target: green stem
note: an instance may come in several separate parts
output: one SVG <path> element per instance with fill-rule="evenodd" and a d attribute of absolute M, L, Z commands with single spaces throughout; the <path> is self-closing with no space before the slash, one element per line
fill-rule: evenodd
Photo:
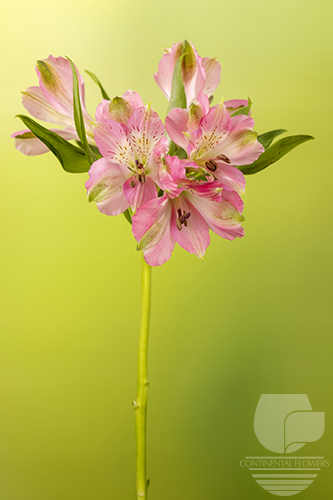
<path fill-rule="evenodd" d="M 136 424 L 136 500 L 147 500 L 146 460 L 146 447 L 147 409 L 148 381 L 147 377 L 148 351 L 149 322 L 150 318 L 151 290 L 151 268 L 143 259 L 142 264 L 142 308 L 138 355 L 137 395 L 136 403 L 134 403 Z"/>

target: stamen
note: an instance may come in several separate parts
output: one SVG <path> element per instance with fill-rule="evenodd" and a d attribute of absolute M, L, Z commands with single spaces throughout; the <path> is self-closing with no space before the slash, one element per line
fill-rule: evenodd
<path fill-rule="evenodd" d="M 137 166 L 138 169 L 143 169 L 143 164 L 142 163 L 138 163 Z"/>
<path fill-rule="evenodd" d="M 142 173 L 138 175 L 138 179 L 140 183 L 141 182 L 143 185 L 145 182 L 145 175 L 143 171 Z"/>
<path fill-rule="evenodd" d="M 130 185 L 132 188 L 135 188 L 136 185 L 134 180 L 131 180 Z"/>
<path fill-rule="evenodd" d="M 212 160 L 210 160 L 205 162 L 205 165 L 207 169 L 213 172 L 216 171 L 216 170 L 218 166 L 216 162 Z"/>
<path fill-rule="evenodd" d="M 225 162 L 226 163 L 230 164 L 231 162 L 229 158 L 223 154 L 221 154 L 217 156 L 217 159 Z"/>
<path fill-rule="evenodd" d="M 183 213 L 181 213 L 181 209 L 179 207 L 178 212 L 179 217 L 176 220 L 176 225 L 179 230 L 183 229 L 182 228 L 183 223 L 186 228 L 187 226 L 187 220 L 191 215 L 190 211 L 186 213 L 185 209 L 184 211 L 183 209 Z"/>
<path fill-rule="evenodd" d="M 135 160 L 136 167 L 137 166 L 139 165 L 139 160 Z"/>

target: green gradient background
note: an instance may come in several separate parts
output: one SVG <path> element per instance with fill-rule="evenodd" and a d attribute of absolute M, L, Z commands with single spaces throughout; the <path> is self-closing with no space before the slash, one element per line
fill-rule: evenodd
<path fill-rule="evenodd" d="M 257 132 L 286 127 L 291 134 L 305 133 L 317 137 L 262 173 L 247 178 L 245 238 L 232 243 L 213 235 L 204 263 L 177 247 L 170 262 L 153 271 L 153 304 L 150 352 L 149 453 L 150 500 L 246 500 L 270 498 L 238 464 L 245 455 L 267 455 L 253 433 L 253 415 L 261 393 L 307 393 L 315 411 L 326 411 L 326 432 L 320 441 L 307 445 L 302 454 L 332 456 L 332 219 L 332 2 L 284 0 L 162 2 L 66 1 L 49 2 L 16 0 L 2 5 L 1 54 L 1 226 L 0 451 L 0 498 L 6 500 L 125 500 L 134 498 L 134 417 L 131 404 L 136 392 L 136 357 L 140 299 L 140 256 L 125 218 L 106 217 L 86 201 L 84 182 L 88 176 L 66 174 L 51 154 L 29 159 L 16 151 L 9 134 L 24 127 L 13 116 L 23 111 L 19 91 L 37 83 L 34 60 L 52 55 L 69 55 L 81 70 L 95 71 L 111 95 L 120 95 L 129 88 L 136 91 L 164 117 L 167 102 L 152 78 L 161 56 L 161 48 L 186 38 L 193 42 L 201 56 L 217 56 L 222 66 L 222 80 L 215 99 L 252 98 Z M 301 495 L 303 499 L 332 499 L 331 472 L 323 469 L 313 485 Z M 92 115 L 101 97 L 94 83 L 86 77 L 87 104 Z"/>

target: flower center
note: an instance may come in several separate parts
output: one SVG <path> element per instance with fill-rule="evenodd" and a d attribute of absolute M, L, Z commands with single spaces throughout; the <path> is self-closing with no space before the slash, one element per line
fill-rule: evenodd
<path fill-rule="evenodd" d="M 146 177 L 144 171 L 144 167 L 142 163 L 137 160 L 135 160 L 136 170 L 137 168 L 136 176 L 140 183 L 141 182 L 143 184 L 145 183 Z"/>
<path fill-rule="evenodd" d="M 187 227 L 187 220 L 191 215 L 190 211 L 189 213 L 188 211 L 187 214 L 185 210 L 183 210 L 183 214 L 180 208 L 178 210 L 178 217 L 176 221 L 176 225 L 179 231 L 183 230 L 182 229 L 182 225 L 185 225 L 183 226 Z"/>

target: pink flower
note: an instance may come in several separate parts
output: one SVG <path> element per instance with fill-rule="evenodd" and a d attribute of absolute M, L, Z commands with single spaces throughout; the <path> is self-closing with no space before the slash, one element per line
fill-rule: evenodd
<path fill-rule="evenodd" d="M 191 169 L 194 173 L 199 171 L 196 164 L 187 160 L 180 160 L 176 157 L 166 156 L 160 177 L 165 187 L 165 194 L 161 197 L 153 199 L 138 209 L 133 218 L 133 233 L 138 243 L 138 248 L 143 251 L 146 262 L 153 266 L 161 265 L 170 258 L 176 242 L 189 253 L 193 253 L 202 259 L 210 242 L 209 229 L 226 239 L 232 240 L 236 237 L 242 237 L 244 233 L 241 223 L 243 219 L 241 213 L 243 209 L 243 202 L 236 192 L 230 192 L 223 189 L 220 183 L 208 173 L 207 180 L 196 180 L 194 175 L 191 179 Z"/>
<path fill-rule="evenodd" d="M 121 98 L 120 109 L 115 101 L 103 101 L 96 110 L 96 121 L 94 125 L 94 132 L 96 143 L 103 157 L 92 164 L 89 173 L 90 178 L 86 183 L 89 201 L 95 201 L 100 211 L 108 215 L 118 215 L 130 207 L 135 211 L 140 206 L 157 197 L 158 169 L 162 158 L 168 150 L 168 142 L 164 134 L 164 125 L 158 116 L 149 105 L 145 107 L 138 95 L 129 91 Z M 117 117 L 126 120 L 125 124 L 110 118 L 110 116 Z M 116 116 L 114 106 L 116 107 Z"/>
<path fill-rule="evenodd" d="M 32 116 L 40 120 L 57 124 L 66 128 L 64 129 L 50 129 L 67 140 L 73 139 L 79 140 L 76 130 L 73 115 L 73 81 L 71 65 L 68 59 L 61 57 L 55 57 L 51 55 L 46 59 L 37 61 L 36 69 L 39 80 L 39 86 L 29 87 L 26 91 L 22 92 L 23 96 L 23 104 Z M 16 132 L 11 136 L 15 138 L 15 145 L 18 150 L 27 155 L 36 155 L 48 152 L 49 150 L 35 135 L 28 130 Z M 91 120 L 85 106 L 85 99 L 84 84 L 82 76 L 78 72 L 80 90 L 81 102 L 87 137 L 89 143 L 95 145 Z"/>
<path fill-rule="evenodd" d="M 213 94 L 219 84 L 220 80 L 221 66 L 215 58 L 201 58 L 197 53 L 193 45 L 186 41 L 172 45 L 172 49 L 166 49 L 158 67 L 158 71 L 154 76 L 156 82 L 169 100 L 171 96 L 172 82 L 174 67 L 177 60 L 181 55 L 186 53 L 182 62 L 182 76 L 184 84 L 188 107 L 193 103 L 198 93 L 203 92 L 209 97 Z"/>
<path fill-rule="evenodd" d="M 254 119 L 241 114 L 232 118 L 223 102 L 209 109 L 208 97 L 201 92 L 197 97 L 198 104 L 192 104 L 189 110 L 177 108 L 170 111 L 165 123 L 168 134 L 175 143 L 186 151 L 190 160 L 196 163 L 202 170 L 211 174 L 220 181 L 223 188 L 229 191 L 235 191 L 240 194 L 244 194 L 245 182 L 243 174 L 232 165 L 241 165 L 253 163 L 265 149 L 257 140 L 257 134 L 253 131 Z"/>

